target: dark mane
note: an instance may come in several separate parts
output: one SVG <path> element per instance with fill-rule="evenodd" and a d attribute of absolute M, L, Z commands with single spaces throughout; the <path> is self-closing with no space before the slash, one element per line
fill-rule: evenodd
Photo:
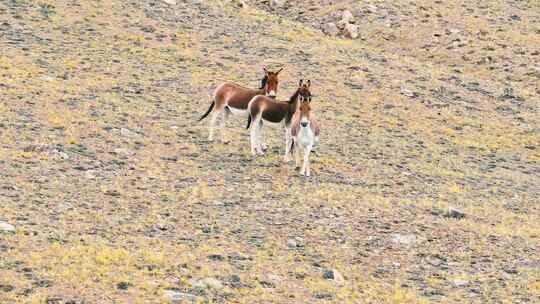
<path fill-rule="evenodd" d="M 289 103 L 292 103 L 296 101 L 297 100 L 300 93 L 300 89 L 299 87 L 291 97 L 290 96 Z"/>
<path fill-rule="evenodd" d="M 268 81 L 268 77 L 266 74 L 261 80 L 261 85 L 260 89 L 264 89 Z"/>
<path fill-rule="evenodd" d="M 291 122 L 293 116 L 296 109 L 296 104 L 298 97 L 300 94 L 300 92 L 301 88 L 298 88 L 295 92 L 290 98 L 288 102 L 289 109 L 285 117 L 285 121 L 287 125 Z"/>

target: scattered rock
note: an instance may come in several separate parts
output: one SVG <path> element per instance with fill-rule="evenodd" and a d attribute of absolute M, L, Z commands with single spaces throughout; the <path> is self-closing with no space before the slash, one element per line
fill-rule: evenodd
<path fill-rule="evenodd" d="M 1 221 L 0 222 L 0 232 L 15 232 L 15 230 L 16 230 L 14 226 L 8 223 Z"/>
<path fill-rule="evenodd" d="M 375 13 L 379 10 L 378 9 L 376 6 L 372 5 L 367 5 L 366 10 L 371 13 Z"/>
<path fill-rule="evenodd" d="M 469 281 L 457 279 L 455 280 L 453 280 L 454 287 L 455 286 L 459 288 L 461 288 L 469 285 Z"/>
<path fill-rule="evenodd" d="M 330 11 L 329 18 L 329 19 L 334 20 L 340 20 L 340 19 L 342 15 L 343 14 L 339 11 L 335 10 L 331 12 Z"/>
<path fill-rule="evenodd" d="M 329 280 L 333 280 L 337 285 L 341 286 L 345 284 L 345 280 L 341 273 L 334 269 L 325 269 L 323 273 L 323 278 Z"/>
<path fill-rule="evenodd" d="M 244 283 L 243 283 L 239 275 L 234 274 L 230 276 L 229 276 L 226 282 L 228 285 L 234 288 L 239 288 L 248 287 L 250 286 Z"/>
<path fill-rule="evenodd" d="M 14 286 L 7 284 L 3 285 L 5 284 L 0 284 L 0 291 L 6 292 L 10 292 L 14 290 L 15 289 Z"/>
<path fill-rule="evenodd" d="M 67 153 L 60 151 L 56 151 L 56 153 L 62 160 L 66 160 L 69 159 L 69 155 Z"/>
<path fill-rule="evenodd" d="M 356 90 L 360 90 L 364 88 L 364 86 L 360 83 L 355 82 L 355 80 L 349 80 L 344 83 L 344 84 L 349 87 Z"/>
<path fill-rule="evenodd" d="M 322 28 L 323 32 L 329 36 L 334 37 L 338 35 L 339 34 L 339 30 L 335 23 L 325 23 L 327 24 L 323 24 Z"/>
<path fill-rule="evenodd" d="M 186 293 L 181 292 L 176 290 L 164 290 L 163 292 L 166 297 L 170 299 L 171 303 L 185 303 L 186 301 L 195 303 L 198 299 L 198 297 L 192 294 Z"/>
<path fill-rule="evenodd" d="M 465 213 L 462 211 L 458 209 L 453 207 L 449 207 L 447 215 L 447 217 L 453 218 L 460 219 L 465 217 Z"/>
<path fill-rule="evenodd" d="M 39 144 L 35 144 L 37 145 L 31 145 L 23 148 L 23 151 L 26 152 L 42 152 L 49 151 L 55 148 L 54 147 L 53 145 Z"/>
<path fill-rule="evenodd" d="M 85 178 L 89 179 L 93 179 L 96 178 L 95 173 L 94 175 L 95 171 L 93 170 L 88 170 L 87 172 L 86 170 L 84 174 Z"/>
<path fill-rule="evenodd" d="M 281 8 L 285 6 L 286 2 L 286 0 L 270 0 L 270 7 L 275 8 Z"/>
<path fill-rule="evenodd" d="M 130 283 L 126 282 L 121 282 L 116 285 L 117 289 L 122 290 L 127 290 L 131 285 Z"/>
<path fill-rule="evenodd" d="M 358 26 L 353 24 L 347 24 L 344 29 L 345 35 L 347 37 L 353 39 L 355 39 L 359 37 L 358 28 Z"/>
<path fill-rule="evenodd" d="M 125 137 L 132 137 L 136 136 L 136 133 L 126 128 L 121 128 L 120 130 L 120 134 Z"/>
<path fill-rule="evenodd" d="M 499 96 L 499 99 L 502 100 L 512 100 L 519 101 L 523 101 L 525 100 L 521 97 L 514 94 L 514 90 L 511 88 L 505 88 L 503 94 Z"/>
<path fill-rule="evenodd" d="M 163 0 L 164 2 L 170 5 L 176 5 L 176 0 Z"/>
<path fill-rule="evenodd" d="M 347 25 L 353 23 L 354 23 L 354 17 L 350 11 L 346 10 L 344 11 L 343 11 L 341 15 L 341 19 L 337 22 L 337 27 L 340 29 L 344 30 Z"/>
<path fill-rule="evenodd" d="M 274 288 L 278 286 L 283 280 L 281 276 L 276 275 L 272 274 L 267 274 L 269 275 L 264 275 L 263 277 L 258 279 L 259 283 L 265 288 Z"/>
<path fill-rule="evenodd" d="M 341 22 L 348 23 L 354 23 L 354 17 L 352 13 L 348 10 L 344 10 L 342 13 Z"/>
<path fill-rule="evenodd" d="M 233 253 L 228 255 L 228 259 L 230 260 L 243 261 L 248 260 L 252 260 L 252 258 L 250 256 L 242 254 L 243 253 Z"/>
<path fill-rule="evenodd" d="M 132 151 L 128 149 L 124 148 L 116 148 L 115 150 L 114 148 L 114 153 L 118 155 L 127 156 L 133 156 L 135 153 Z"/>
<path fill-rule="evenodd" d="M 223 261 L 225 259 L 223 255 L 217 254 L 212 254 L 208 256 L 208 260 L 209 259 L 213 261 Z"/>
<path fill-rule="evenodd" d="M 79 171 L 87 171 L 91 169 L 91 168 L 93 168 L 88 165 L 84 164 L 80 164 L 72 168 Z"/>
<path fill-rule="evenodd" d="M 416 243 L 417 239 L 416 235 L 412 234 L 392 234 L 392 242 L 399 244 L 408 245 L 412 245 Z"/>
<path fill-rule="evenodd" d="M 416 92 L 411 91 L 407 89 L 402 88 L 401 90 L 401 94 L 411 98 L 415 98 L 419 96 L 418 95 Z"/>
<path fill-rule="evenodd" d="M 429 288 L 423 292 L 423 296 L 430 298 L 439 299 L 440 297 L 444 295 L 444 294 L 441 290 Z"/>
<path fill-rule="evenodd" d="M 426 262 L 430 265 L 435 267 L 439 267 L 444 264 L 445 261 L 439 257 L 437 256 L 431 256 L 427 258 L 426 257 Z"/>
<path fill-rule="evenodd" d="M 231 4 L 236 7 L 240 8 L 244 8 L 248 7 L 247 0 L 227 0 L 226 2 Z M 198 4 L 203 2 L 203 0 L 196 0 Z"/>
<path fill-rule="evenodd" d="M 51 296 L 47 296 L 45 302 L 43 303 L 50 304 L 60 304 L 64 302 L 62 298 L 61 297 Z"/>
<path fill-rule="evenodd" d="M 325 300 L 330 300 L 334 299 L 334 295 L 332 293 L 322 292 L 318 292 L 314 294 L 314 296 L 316 299 Z"/>
<path fill-rule="evenodd" d="M 224 286 L 221 282 L 220 280 L 213 278 L 206 278 L 200 280 L 196 283 L 196 287 L 208 288 L 216 290 L 220 290 L 224 288 Z"/>
<path fill-rule="evenodd" d="M 287 246 L 290 248 L 296 248 L 297 246 L 297 242 L 293 239 L 289 239 L 287 242 Z"/>
<path fill-rule="evenodd" d="M 287 242 L 287 246 L 290 248 L 297 248 L 304 247 L 303 240 L 302 238 L 296 237 L 298 238 L 290 239 Z"/>

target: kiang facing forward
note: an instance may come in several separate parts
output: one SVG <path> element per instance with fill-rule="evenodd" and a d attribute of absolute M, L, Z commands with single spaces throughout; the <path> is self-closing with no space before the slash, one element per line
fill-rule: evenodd
<path fill-rule="evenodd" d="M 311 98 L 301 101 L 298 111 L 293 115 L 291 126 L 291 135 L 292 139 L 291 150 L 295 152 L 296 166 L 299 167 L 300 163 L 300 150 L 303 150 L 303 163 L 300 172 L 301 175 L 310 176 L 310 170 L 309 155 L 312 150 L 314 145 L 318 140 L 320 128 L 311 110 Z"/>

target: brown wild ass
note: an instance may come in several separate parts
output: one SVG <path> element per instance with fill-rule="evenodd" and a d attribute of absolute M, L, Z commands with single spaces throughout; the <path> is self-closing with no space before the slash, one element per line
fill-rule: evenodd
<path fill-rule="evenodd" d="M 292 141 L 291 150 L 295 152 L 296 166 L 299 167 L 300 159 L 300 149 L 304 150 L 303 151 L 304 162 L 300 170 L 300 175 L 310 176 L 310 172 L 309 155 L 314 145 L 318 140 L 320 129 L 311 111 L 310 103 L 310 99 L 301 101 L 299 108 L 295 113 L 292 119 L 291 128 L 291 133 Z"/>
<path fill-rule="evenodd" d="M 289 159 L 291 143 L 290 130 L 291 120 L 298 106 L 298 99 L 311 99 L 310 87 L 312 81 L 308 80 L 305 84 L 301 79 L 298 88 L 288 101 L 276 101 L 265 96 L 255 96 L 249 103 L 248 110 L 249 114 L 247 128 L 253 123 L 250 133 L 251 153 L 254 155 L 258 153 L 264 155 L 262 144 L 263 140 L 262 135 L 262 128 L 264 123 L 271 125 L 283 125 L 285 128 L 286 141 L 285 139 L 285 154 L 284 159 L 287 163 Z"/>
<path fill-rule="evenodd" d="M 210 114 L 213 111 L 210 123 L 210 127 L 208 140 L 213 141 L 214 126 L 220 113 L 222 117 L 220 134 L 222 143 L 227 143 L 224 133 L 225 131 L 225 124 L 229 114 L 240 115 L 244 116 L 247 115 L 247 109 L 249 101 L 255 96 L 260 95 L 266 95 L 272 98 L 276 97 L 278 86 L 278 74 L 284 69 L 282 68 L 276 72 L 269 71 L 265 68 L 263 68 L 265 75 L 261 82 L 261 87 L 258 89 L 254 89 L 246 88 L 231 82 L 227 82 L 222 84 L 216 88 L 213 94 L 213 100 L 208 110 L 199 120 L 200 121 Z"/>

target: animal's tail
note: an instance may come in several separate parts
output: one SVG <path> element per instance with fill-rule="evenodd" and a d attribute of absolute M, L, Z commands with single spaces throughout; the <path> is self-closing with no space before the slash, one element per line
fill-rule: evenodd
<path fill-rule="evenodd" d="M 249 113 L 248 118 L 246 129 L 249 129 L 251 124 L 252 119 L 251 117 L 251 113 L 250 115 Z"/>
<path fill-rule="evenodd" d="M 212 101 L 212 102 L 209 108 L 204 115 L 202 115 L 201 119 L 200 117 L 198 121 L 200 121 L 204 119 L 205 117 L 209 115 L 209 114 L 213 109 L 215 105 L 215 101 Z"/>

